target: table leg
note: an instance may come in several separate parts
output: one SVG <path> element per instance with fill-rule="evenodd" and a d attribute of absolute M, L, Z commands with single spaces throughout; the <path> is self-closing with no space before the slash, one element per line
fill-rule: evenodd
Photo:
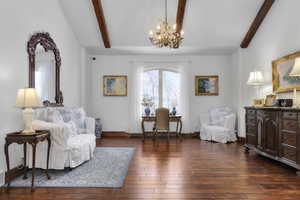
<path fill-rule="evenodd" d="M 10 170 L 9 155 L 8 149 L 9 145 L 10 144 L 6 142 L 5 145 L 5 153 L 7 168 L 7 175 L 6 173 L 7 177 L 7 181 L 8 185 L 7 189 L 9 189 L 10 185 L 10 173 L 9 175 Z"/>
<path fill-rule="evenodd" d="M 141 126 L 143 134 L 143 141 L 145 141 L 146 135 L 144 125 L 144 118 L 141 123 Z"/>
<path fill-rule="evenodd" d="M 23 179 L 27 179 L 28 178 L 27 175 L 27 162 L 26 164 L 27 160 L 27 146 L 26 141 L 23 145 L 24 160 L 24 174 Z"/>
<path fill-rule="evenodd" d="M 179 132 L 181 142 L 182 140 L 182 120 L 180 118 L 179 123 L 180 127 Z"/>
<path fill-rule="evenodd" d="M 176 138 L 178 138 L 179 132 L 178 134 L 179 121 L 180 120 L 177 120 L 176 125 Z"/>
<path fill-rule="evenodd" d="M 32 159 L 33 157 L 32 162 L 32 182 L 31 191 L 34 191 L 34 185 L 35 171 L 35 166 L 36 152 L 36 143 L 32 143 L 31 146 L 32 144 Z"/>
<path fill-rule="evenodd" d="M 51 178 L 48 173 L 49 165 L 49 157 L 50 153 L 51 143 L 50 137 L 47 138 L 48 143 L 47 156 L 47 165 L 46 172 L 45 170 L 48 179 L 52 179 Z"/>

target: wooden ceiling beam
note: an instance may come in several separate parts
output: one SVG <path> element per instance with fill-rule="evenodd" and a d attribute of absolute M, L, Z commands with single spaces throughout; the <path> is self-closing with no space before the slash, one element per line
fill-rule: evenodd
<path fill-rule="evenodd" d="M 186 4 L 186 0 L 178 0 L 177 18 L 176 19 L 176 29 L 177 33 L 180 33 L 181 29 L 182 31 L 184 17 L 185 13 Z"/>
<path fill-rule="evenodd" d="M 261 24 L 265 18 L 269 11 L 275 1 L 276 0 L 265 0 L 257 15 L 252 23 L 250 28 L 247 33 L 240 46 L 242 48 L 247 48 L 254 37 Z"/>
<path fill-rule="evenodd" d="M 111 48 L 110 41 L 109 42 L 109 37 L 105 20 L 103 9 L 102 5 L 101 0 L 92 0 L 92 2 L 99 27 L 102 37 L 105 48 Z"/>

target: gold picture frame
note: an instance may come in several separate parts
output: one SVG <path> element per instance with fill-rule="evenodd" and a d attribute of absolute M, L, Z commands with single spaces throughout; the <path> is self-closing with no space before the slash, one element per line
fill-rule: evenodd
<path fill-rule="evenodd" d="M 275 106 L 276 104 L 276 97 L 278 96 L 271 94 L 269 95 L 266 96 L 266 97 L 264 106 L 269 107 Z"/>
<path fill-rule="evenodd" d="M 252 106 L 257 107 L 263 107 L 265 104 L 265 99 L 254 99 L 252 103 Z"/>
<path fill-rule="evenodd" d="M 295 62 L 296 58 L 300 57 L 300 51 L 297 52 L 273 61 L 272 64 L 272 76 L 273 92 L 276 93 L 281 93 L 290 92 L 294 90 L 296 87 L 296 90 L 300 90 L 300 78 L 298 77 L 292 77 L 288 76 Z"/>
<path fill-rule="evenodd" d="M 195 96 L 218 96 L 219 94 L 219 77 L 216 75 L 211 75 L 209 76 L 195 76 Z"/>
<path fill-rule="evenodd" d="M 121 75 L 106 75 L 104 76 L 103 77 L 103 95 L 106 96 L 127 96 L 127 76 Z"/>

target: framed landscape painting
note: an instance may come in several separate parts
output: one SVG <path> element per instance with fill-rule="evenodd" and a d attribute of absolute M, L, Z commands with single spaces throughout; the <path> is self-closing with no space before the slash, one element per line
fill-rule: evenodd
<path fill-rule="evenodd" d="M 107 76 L 103 76 L 103 92 L 104 96 L 127 96 L 127 76 L 123 76 L 105 75 Z"/>
<path fill-rule="evenodd" d="M 282 58 L 276 60 L 272 62 L 272 67 L 273 91 L 274 93 L 278 93 L 291 92 L 295 88 L 300 91 L 300 77 L 290 76 L 289 75 L 292 70 L 296 60 L 300 58 L 300 51 L 286 56 Z"/>
<path fill-rule="evenodd" d="M 213 76 L 196 76 L 195 79 L 195 95 L 198 96 L 218 96 L 219 94 L 219 85 L 218 87 L 219 81 L 219 77 L 215 75 Z"/>

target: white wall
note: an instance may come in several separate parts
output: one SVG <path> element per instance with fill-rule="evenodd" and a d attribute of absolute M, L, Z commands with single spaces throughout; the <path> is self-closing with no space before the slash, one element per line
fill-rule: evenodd
<path fill-rule="evenodd" d="M 91 61 L 91 71 L 87 74 L 88 78 L 87 78 L 91 93 L 91 94 L 87 96 L 87 101 L 89 106 L 87 110 L 90 115 L 94 117 L 99 117 L 102 119 L 104 131 L 124 131 L 128 130 L 128 117 L 131 113 L 129 107 L 129 97 L 104 97 L 103 94 L 102 87 L 103 75 L 128 75 L 128 87 L 130 90 L 131 78 L 132 61 L 137 62 L 167 62 L 171 61 L 188 62 L 189 74 L 188 72 L 190 88 L 192 88 L 189 93 L 190 99 L 190 113 L 192 126 L 192 130 L 199 130 L 199 114 L 206 113 L 210 107 L 227 105 L 233 108 L 232 94 L 233 96 L 233 89 L 232 89 L 235 76 L 232 69 L 232 56 L 128 56 L 106 55 L 96 55 L 96 61 Z M 194 75 L 219 75 L 220 87 L 219 96 L 211 96 L 213 97 L 204 96 L 196 97 L 194 94 Z"/>
<path fill-rule="evenodd" d="M 242 86 L 239 90 L 239 97 L 240 101 L 238 105 L 240 116 L 240 125 L 239 129 L 240 135 L 245 136 L 244 111 L 243 106 L 250 105 L 252 99 L 256 97 L 256 92 L 254 88 L 246 85 L 249 73 L 255 69 L 263 71 L 266 81 L 266 85 L 261 90 L 261 96 L 272 93 L 272 70 L 271 61 L 300 50 L 300 30 L 299 21 L 300 15 L 299 11 L 300 1 L 293 0 L 291 1 L 276 1 L 259 29 L 250 45 L 247 49 L 241 49 L 236 54 L 240 71 L 239 74 L 240 79 L 235 82 Z M 291 92 L 280 96 L 287 97 L 291 97 Z"/>
<path fill-rule="evenodd" d="M 69 26 L 65 19 L 59 4 L 59 0 L 28 0 L 24 1 L 16 0 L 7 0 L 1 3 L 0 10 L 0 22 L 1 26 L 0 37 L 0 90 L 2 94 L 0 106 L 0 171 L 7 168 L 4 161 L 3 145 L 5 134 L 11 131 L 19 130 L 23 128 L 21 110 L 14 108 L 14 106 L 17 90 L 20 88 L 28 87 L 28 56 L 26 50 L 26 44 L 32 33 L 42 31 L 49 32 L 56 43 L 60 51 L 62 59 L 61 74 L 61 88 L 63 92 L 65 105 L 70 106 L 78 106 L 81 104 L 80 99 L 80 87 L 81 81 L 80 74 L 81 66 L 80 57 L 81 48 Z M 15 151 L 20 154 L 15 154 L 11 157 L 12 167 L 20 163 L 21 159 L 21 148 L 17 148 L 15 145 L 10 147 L 11 152 Z"/>

